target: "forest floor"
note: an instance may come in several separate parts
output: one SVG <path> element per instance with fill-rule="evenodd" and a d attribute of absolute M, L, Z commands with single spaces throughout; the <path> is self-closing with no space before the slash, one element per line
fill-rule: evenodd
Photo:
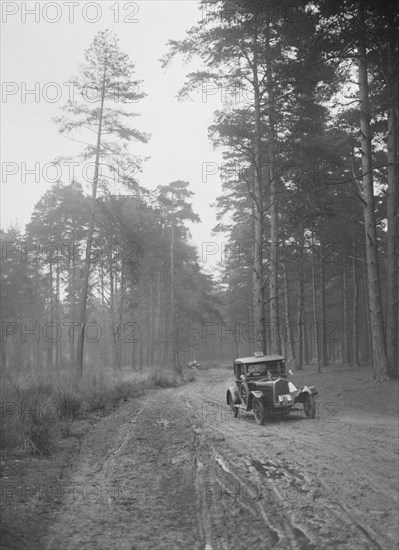
<path fill-rule="evenodd" d="M 355 369 L 336 365 L 319 374 L 310 367 L 293 375 L 295 385 L 312 384 L 319 390 L 316 419 L 304 418 L 303 411 L 259 427 L 250 414 L 234 419 L 224 403 L 226 389 L 233 381 L 232 370 L 224 368 L 199 371 L 195 382 L 176 388 L 150 391 L 146 396 L 128 401 L 111 415 L 95 422 L 76 421 L 66 438 L 60 440 L 57 452 L 49 458 L 19 456 L 13 452 L 2 456 L 2 509 L 3 549 L 22 550 L 236 550 L 254 548 L 313 550 L 333 549 L 366 550 L 371 549 L 392 550 L 398 547 L 398 382 L 373 383 L 371 369 L 364 367 Z"/>

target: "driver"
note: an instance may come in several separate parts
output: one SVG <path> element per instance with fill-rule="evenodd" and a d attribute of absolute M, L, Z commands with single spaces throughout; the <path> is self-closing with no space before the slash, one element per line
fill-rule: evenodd
<path fill-rule="evenodd" d="M 271 377 L 271 371 L 265 366 L 263 370 L 262 371 L 261 375 L 264 376 L 266 376 L 270 381 Z"/>

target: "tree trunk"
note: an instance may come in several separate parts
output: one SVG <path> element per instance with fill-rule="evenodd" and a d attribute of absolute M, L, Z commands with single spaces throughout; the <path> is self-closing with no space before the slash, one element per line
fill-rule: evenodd
<path fill-rule="evenodd" d="M 174 241 L 173 218 L 172 221 L 170 231 L 171 236 L 170 257 L 170 278 L 171 290 L 170 288 L 171 296 L 171 318 L 172 334 L 171 338 L 172 354 L 172 367 L 173 371 L 177 373 L 178 368 L 177 364 L 176 335 L 176 323 L 175 300 L 174 265 Z"/>
<path fill-rule="evenodd" d="M 119 316 L 118 320 L 121 333 L 121 337 L 119 342 L 118 359 L 118 370 L 121 374 L 122 371 L 123 357 L 123 345 L 124 341 L 123 330 L 123 316 L 124 294 L 125 290 L 124 285 L 124 269 L 125 263 L 124 258 L 121 259 L 120 278 L 120 295 L 119 312 Z M 128 336 L 127 340 L 130 338 Z M 134 336 L 131 338 L 134 339 Z M 127 332 L 130 333 L 130 331 Z"/>
<path fill-rule="evenodd" d="M 399 257 L 399 174 L 399 151 L 398 128 L 399 121 L 398 108 L 399 87 L 397 67 L 399 60 L 399 42 L 397 30 L 394 26 L 394 19 L 392 16 L 390 28 L 388 56 L 389 76 L 388 84 L 390 105 L 388 112 L 388 129 L 387 150 L 388 170 L 387 174 L 388 180 L 387 197 L 387 319 L 386 344 L 390 376 L 397 378 L 399 374 Z"/>
<path fill-rule="evenodd" d="M 106 65 L 104 65 L 103 77 L 101 95 L 101 102 L 99 116 L 95 161 L 95 169 L 93 181 L 91 202 L 89 223 L 86 246 L 85 262 L 82 287 L 79 322 L 79 331 L 76 355 L 76 369 L 75 371 L 76 381 L 82 378 L 83 374 L 84 342 L 85 333 L 86 313 L 90 271 L 90 265 L 92 242 L 94 231 L 94 222 L 99 174 L 100 155 L 102 132 L 102 128 L 105 97 Z"/>
<path fill-rule="evenodd" d="M 358 366 L 359 362 L 358 326 L 358 307 L 359 297 L 357 275 L 357 271 L 356 260 L 353 255 L 352 264 L 352 270 L 353 292 L 353 298 L 352 321 L 352 362 L 354 366 Z"/>
<path fill-rule="evenodd" d="M 374 358 L 373 351 L 373 345 L 371 323 L 371 318 L 369 300 L 369 288 L 367 282 L 367 273 L 366 260 L 363 260 L 362 263 L 363 268 L 362 270 L 363 280 L 363 284 L 365 300 L 366 317 L 367 325 L 368 339 L 367 337 L 369 355 L 369 359 L 371 367 L 374 368 L 373 359 Z"/>
<path fill-rule="evenodd" d="M 291 328 L 290 304 L 289 301 L 289 280 L 286 263 L 282 263 L 283 269 L 284 298 L 285 312 L 286 339 L 287 343 L 287 351 L 286 355 L 288 363 L 294 368 L 296 361 L 294 346 L 293 341 L 293 336 Z"/>
<path fill-rule="evenodd" d="M 49 270 L 50 288 L 50 298 L 48 310 L 47 319 L 49 324 L 53 322 L 54 293 L 53 286 L 53 264 L 54 263 L 50 262 Z M 52 371 L 53 363 L 53 344 L 51 340 L 51 333 L 47 334 L 45 338 L 46 342 L 46 365 L 47 373 L 50 373 Z"/>
<path fill-rule="evenodd" d="M 266 43 L 268 94 L 269 141 L 268 145 L 269 155 L 269 176 L 270 198 L 270 230 L 271 252 L 270 293 L 270 322 L 272 330 L 272 354 L 281 354 L 281 343 L 279 321 L 278 277 L 278 214 L 277 175 L 275 169 L 275 141 L 276 137 L 275 124 L 274 99 L 274 85 L 272 69 L 272 62 L 270 56 L 270 21 L 268 21 L 266 28 Z"/>
<path fill-rule="evenodd" d="M 303 370 L 304 346 L 304 341 L 306 337 L 305 330 L 304 291 L 304 234 L 303 227 L 301 227 L 300 240 L 300 250 L 299 269 L 297 272 L 298 287 L 297 294 L 297 354 L 296 353 L 297 362 L 296 366 L 298 370 Z"/>
<path fill-rule="evenodd" d="M 160 289 L 160 272 L 157 272 L 157 304 L 156 308 L 155 327 L 156 351 L 156 363 L 159 367 L 161 363 L 161 357 L 160 334 L 160 328 L 161 312 Z"/>
<path fill-rule="evenodd" d="M 257 343 L 261 351 L 265 352 L 266 348 L 266 329 L 264 315 L 264 293 L 263 270 L 263 222 L 264 210 L 262 158 L 262 138 L 261 115 L 261 106 L 260 87 L 258 79 L 258 50 L 257 37 L 254 37 L 254 61 L 253 65 L 254 91 L 255 141 L 254 145 L 255 167 L 255 185 L 254 218 L 254 261 L 253 265 L 254 275 L 254 310 L 255 322 L 258 328 L 259 340 Z"/>
<path fill-rule="evenodd" d="M 6 340 L 3 334 L 3 324 L 5 319 L 3 305 L 2 301 L 3 295 L 3 285 L 4 283 L 3 278 L 0 274 L 0 316 L 1 326 L 0 349 L 0 362 L 1 372 L 4 374 L 7 368 Z M 36 264 L 35 275 L 35 282 L 37 282 L 38 269 Z M 35 340 L 36 342 L 36 337 Z"/>
<path fill-rule="evenodd" d="M 297 352 L 296 356 L 297 360 L 296 366 L 297 370 L 303 370 L 303 358 L 304 322 L 304 302 L 303 298 L 304 290 L 302 265 L 298 274 L 297 306 Z"/>
<path fill-rule="evenodd" d="M 108 265 L 109 285 L 110 299 L 109 299 L 111 318 L 111 324 L 113 328 L 113 335 L 112 358 L 112 365 L 114 373 L 118 370 L 119 358 L 119 354 L 120 344 L 124 337 L 123 333 L 123 329 L 119 321 L 119 316 L 116 316 L 115 297 L 116 282 L 114 276 L 112 250 L 110 247 L 108 250 Z"/>
<path fill-rule="evenodd" d="M 136 363 L 135 359 L 136 355 L 136 348 L 135 343 L 136 342 L 132 341 L 131 354 L 131 368 L 133 371 L 136 370 Z"/>
<path fill-rule="evenodd" d="M 112 340 L 111 347 L 112 349 L 113 341 L 116 337 L 115 330 L 111 323 L 111 330 L 105 330 L 104 332 L 103 345 L 102 349 L 103 353 L 103 358 L 101 364 L 107 368 L 111 364 L 112 360 L 109 356 L 109 334 Z M 107 327 L 109 321 L 108 314 L 108 305 L 105 296 L 104 269 L 102 265 L 100 268 L 100 278 L 102 303 L 102 319 L 104 328 Z"/>
<path fill-rule="evenodd" d="M 253 311 L 253 300 L 252 303 L 249 304 L 248 308 L 248 312 L 249 322 L 250 326 L 254 326 Z M 254 354 L 254 351 L 252 338 L 250 338 L 248 342 L 249 346 L 249 351 L 248 355 L 251 356 L 255 355 Z M 262 350 L 265 352 L 266 354 L 266 350 Z"/>
<path fill-rule="evenodd" d="M 172 367 L 174 371 L 178 376 L 182 376 L 182 367 L 179 360 L 178 349 L 177 319 L 177 315 L 175 299 L 175 274 L 174 257 L 175 249 L 174 222 L 174 211 L 172 214 L 170 232 L 171 239 L 170 256 L 170 262 L 171 266 L 170 269 L 171 291 L 171 306 L 172 328 Z M 173 195 L 172 197 L 172 205 L 173 203 Z"/>
<path fill-rule="evenodd" d="M 153 302 L 153 282 L 151 276 L 148 281 L 149 285 L 149 291 L 147 311 L 147 361 L 149 366 L 153 366 L 154 333 L 153 322 L 154 309 Z"/>
<path fill-rule="evenodd" d="M 140 337 L 139 342 L 139 365 L 140 371 L 142 371 L 144 366 L 143 353 L 143 341 L 142 337 Z"/>
<path fill-rule="evenodd" d="M 60 321 L 61 321 L 60 308 L 60 268 L 59 261 L 57 261 L 56 268 L 56 284 L 55 307 L 55 314 L 56 318 L 57 326 L 61 326 Z M 56 366 L 57 372 L 58 374 L 62 363 L 62 346 L 63 342 L 62 335 L 62 329 L 61 332 L 61 338 L 57 337 L 56 346 Z"/>
<path fill-rule="evenodd" d="M 326 308 L 325 285 L 325 274 L 324 241 L 324 237 L 321 238 L 320 255 L 320 338 L 321 360 L 321 364 L 323 368 L 328 365 L 327 344 L 326 317 Z"/>
<path fill-rule="evenodd" d="M 366 247 L 371 326 L 374 370 L 374 379 L 379 380 L 387 379 L 388 367 L 383 320 L 380 282 L 377 235 L 375 220 L 375 209 L 374 198 L 372 156 L 368 83 L 366 41 L 363 31 L 359 43 L 358 73 L 359 89 L 360 119 L 362 160 L 362 169 L 364 220 Z M 364 6 L 360 3 L 358 9 L 358 13 L 360 24 L 364 29 Z"/>
<path fill-rule="evenodd" d="M 316 363 L 318 372 L 321 372 L 320 363 L 319 340 L 319 329 L 317 300 L 316 277 L 316 265 L 317 267 L 316 259 L 316 255 L 314 243 L 313 232 L 312 235 L 312 286 L 313 308 L 314 332 L 313 330 L 314 338 L 314 356 Z"/>
<path fill-rule="evenodd" d="M 350 357 L 349 326 L 349 315 L 348 292 L 347 267 L 347 262 L 345 257 L 344 261 L 342 275 L 342 290 L 343 302 L 342 306 L 343 310 L 343 330 L 342 341 L 343 347 L 342 360 L 344 364 L 350 364 Z"/>
<path fill-rule="evenodd" d="M 303 360 L 305 365 L 309 365 L 309 350 L 308 331 L 308 327 L 306 322 L 306 318 L 305 299 L 303 302 Z"/>
<path fill-rule="evenodd" d="M 162 308 L 163 312 L 162 319 L 162 356 L 161 365 L 167 364 L 169 357 L 169 352 L 168 345 L 169 347 L 168 328 L 168 323 L 170 322 L 168 312 L 168 306 L 169 306 L 167 293 L 166 292 L 168 280 L 167 282 L 166 278 L 164 274 L 164 285 L 162 285 L 163 291 L 163 295 Z"/>
<path fill-rule="evenodd" d="M 69 350 L 70 372 L 74 373 L 75 360 L 74 357 L 74 327 L 73 323 L 75 322 L 75 258 L 75 240 L 73 237 L 72 247 L 69 251 L 68 262 L 68 284 L 69 290 L 68 294 L 69 308 L 70 318 L 71 326 L 70 324 L 69 345 Z"/>

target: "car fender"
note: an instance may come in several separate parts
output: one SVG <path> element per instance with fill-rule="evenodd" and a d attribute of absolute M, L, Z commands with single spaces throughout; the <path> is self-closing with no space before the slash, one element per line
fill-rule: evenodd
<path fill-rule="evenodd" d="M 249 395 L 248 404 L 247 410 L 251 410 L 253 405 L 253 399 L 256 398 L 260 400 L 263 400 L 261 399 L 265 397 L 264 396 L 263 392 L 258 390 L 253 390 L 255 391 L 250 391 Z"/>
<path fill-rule="evenodd" d="M 295 401 L 301 403 L 302 403 L 306 400 L 308 395 L 317 395 L 317 391 L 315 387 L 316 386 L 304 386 L 299 389 L 297 394 L 295 397 Z"/>
<path fill-rule="evenodd" d="M 250 394 L 254 397 L 260 399 L 264 396 L 263 392 L 255 390 L 256 391 L 251 391 Z"/>
<path fill-rule="evenodd" d="M 238 392 L 236 388 L 234 387 L 229 387 L 226 394 L 226 404 L 228 404 L 229 405 L 232 399 L 233 404 L 237 404 L 240 402 Z"/>

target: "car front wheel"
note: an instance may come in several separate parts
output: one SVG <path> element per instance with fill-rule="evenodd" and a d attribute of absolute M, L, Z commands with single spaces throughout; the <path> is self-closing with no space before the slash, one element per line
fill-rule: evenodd
<path fill-rule="evenodd" d="M 253 412 L 256 423 L 260 425 L 263 425 L 265 421 L 266 417 L 265 408 L 262 402 L 258 399 L 254 397 L 252 405 Z"/>
<path fill-rule="evenodd" d="M 315 400 L 314 396 L 309 394 L 303 405 L 306 417 L 311 418 L 315 418 L 315 408 L 316 408 L 315 404 Z"/>
<path fill-rule="evenodd" d="M 241 384 L 240 390 L 241 400 L 243 403 L 247 408 L 248 410 L 249 394 L 249 387 L 247 383 L 243 382 Z"/>
<path fill-rule="evenodd" d="M 233 414 L 233 415 L 236 419 L 238 416 L 239 411 L 238 407 L 234 406 L 234 402 L 232 397 L 230 400 L 230 409 Z"/>

